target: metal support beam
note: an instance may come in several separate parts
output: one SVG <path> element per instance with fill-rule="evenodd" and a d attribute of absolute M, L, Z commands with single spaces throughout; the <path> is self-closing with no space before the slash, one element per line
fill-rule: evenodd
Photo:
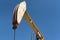
<path fill-rule="evenodd" d="M 41 34 L 38 30 L 36 26 L 30 17 L 27 12 L 25 12 L 24 17 L 25 19 L 29 24 L 35 33 L 37 36 L 38 34 L 38 36 L 40 40 L 44 40 Z"/>

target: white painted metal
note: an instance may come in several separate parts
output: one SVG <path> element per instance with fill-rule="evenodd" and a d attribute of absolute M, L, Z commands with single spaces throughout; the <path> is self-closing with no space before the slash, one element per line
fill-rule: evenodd
<path fill-rule="evenodd" d="M 17 21 L 19 25 L 21 21 L 26 10 L 26 2 L 24 1 L 20 3 L 17 11 Z"/>

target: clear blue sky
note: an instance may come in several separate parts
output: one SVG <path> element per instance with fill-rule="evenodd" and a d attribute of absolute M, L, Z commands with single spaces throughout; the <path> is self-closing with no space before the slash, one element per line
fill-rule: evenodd
<path fill-rule="evenodd" d="M 27 10 L 29 14 L 37 26 L 39 30 L 42 34 L 45 39 L 46 40 L 60 40 L 60 30 L 59 32 L 60 28 L 60 0 L 26 0 L 27 6 Z M 22 1 L 23 0 L 0 0 L 0 40 L 13 40 L 13 36 L 12 23 L 12 18 L 13 10 L 16 5 Z M 31 40 L 31 34 L 32 30 L 28 24 L 25 20 L 24 18 L 23 18 L 20 25 L 18 27 L 16 31 L 16 40 Z M 33 38 L 34 38 L 34 37 L 33 36 Z"/>

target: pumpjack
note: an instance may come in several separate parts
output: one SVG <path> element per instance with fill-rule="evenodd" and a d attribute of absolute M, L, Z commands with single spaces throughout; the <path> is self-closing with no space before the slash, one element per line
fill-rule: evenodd
<path fill-rule="evenodd" d="M 22 2 L 15 7 L 13 13 L 13 18 L 12 25 L 13 23 L 13 28 L 15 31 L 17 27 L 20 23 L 23 17 L 24 17 L 27 22 L 33 30 L 35 32 L 36 36 L 36 40 L 44 40 L 43 36 L 41 34 L 37 28 L 37 27 L 34 23 L 26 10 L 26 2 L 24 1 Z"/>

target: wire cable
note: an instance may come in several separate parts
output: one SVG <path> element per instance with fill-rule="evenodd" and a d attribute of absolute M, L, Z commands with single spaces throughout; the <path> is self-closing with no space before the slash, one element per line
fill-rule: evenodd
<path fill-rule="evenodd" d="M 32 32 L 31 34 L 31 40 L 32 40 Z"/>
<path fill-rule="evenodd" d="M 32 30 L 31 35 L 31 40 L 35 39 L 34 38 L 34 32 Z"/>
<path fill-rule="evenodd" d="M 16 34 L 16 30 L 14 30 L 14 40 L 15 40 Z"/>

